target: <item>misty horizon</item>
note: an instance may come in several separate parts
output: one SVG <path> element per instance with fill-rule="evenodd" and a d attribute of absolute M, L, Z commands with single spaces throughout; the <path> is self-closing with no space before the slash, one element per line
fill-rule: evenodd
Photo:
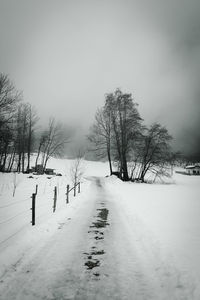
<path fill-rule="evenodd" d="M 24 100 L 32 104 L 37 110 L 41 124 L 47 123 L 50 115 L 65 123 L 75 126 L 85 133 L 93 121 L 96 110 L 103 105 L 106 93 L 112 92 L 118 87 L 124 92 L 132 94 L 134 99 L 139 105 L 138 109 L 145 124 L 149 125 L 154 122 L 159 122 L 167 128 L 174 138 L 174 149 L 179 150 L 188 155 L 199 154 L 200 150 L 199 116 L 200 108 L 200 92 L 198 79 L 200 71 L 200 37 L 199 33 L 200 23 L 199 19 L 200 3 L 177 0 L 168 2 L 152 0 L 151 4 L 145 0 L 139 2 L 135 1 L 65 1 L 30 1 L 20 0 L 16 2 L 0 0 L 0 33 L 1 41 L 0 72 L 8 74 L 18 90 L 22 91 Z"/>

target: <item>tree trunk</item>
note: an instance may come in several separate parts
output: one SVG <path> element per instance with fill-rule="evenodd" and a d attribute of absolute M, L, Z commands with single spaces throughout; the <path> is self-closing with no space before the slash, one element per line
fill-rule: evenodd
<path fill-rule="evenodd" d="M 122 158 L 122 167 L 123 177 L 123 181 L 128 181 L 129 179 L 128 172 L 127 163 L 125 155 L 125 153 Z"/>
<path fill-rule="evenodd" d="M 32 120 L 33 119 L 30 119 L 29 124 L 29 129 L 28 138 L 27 153 L 27 160 L 28 158 L 27 167 L 27 172 L 29 172 L 30 166 L 30 157 L 31 153 L 32 143 L 33 136 L 32 136 L 33 134 L 32 129 L 32 125 L 31 127 L 32 123 L 31 124 Z"/>
<path fill-rule="evenodd" d="M 110 174 L 111 176 L 113 171 L 112 170 L 112 166 L 111 157 L 110 150 L 108 147 L 107 151 L 107 155 L 108 157 L 110 172 Z"/>
<path fill-rule="evenodd" d="M 45 172 L 47 163 L 49 158 L 49 156 L 46 156 L 46 157 L 43 168 L 43 172 Z"/>
<path fill-rule="evenodd" d="M 24 174 L 25 167 L 24 169 L 25 163 L 25 157 L 24 148 L 24 144 L 23 146 L 22 159 L 22 171 Z"/>
<path fill-rule="evenodd" d="M 43 145 L 40 144 L 39 146 L 37 155 L 35 163 L 35 171 L 38 163 L 39 155 L 40 157 L 41 147 Z"/>
<path fill-rule="evenodd" d="M 19 153 L 18 158 L 17 172 L 21 172 L 21 153 Z"/>
<path fill-rule="evenodd" d="M 7 149 L 8 145 L 5 147 L 4 158 L 2 167 L 2 171 L 5 172 L 6 163 L 7 157 Z"/>
<path fill-rule="evenodd" d="M 15 148 L 14 148 L 12 153 L 11 154 L 8 166 L 7 171 L 10 172 L 12 168 L 14 162 L 15 154 Z"/>

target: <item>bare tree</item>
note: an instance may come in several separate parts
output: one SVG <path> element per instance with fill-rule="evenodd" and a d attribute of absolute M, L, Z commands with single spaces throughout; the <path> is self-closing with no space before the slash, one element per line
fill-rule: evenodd
<path fill-rule="evenodd" d="M 28 131 L 27 136 L 27 161 L 28 159 L 27 166 L 27 172 L 29 172 L 30 166 L 30 159 L 31 153 L 33 149 L 34 136 L 35 126 L 38 120 L 38 117 L 35 109 L 29 103 L 28 108 Z"/>
<path fill-rule="evenodd" d="M 28 106 L 26 103 L 22 103 L 18 106 L 17 119 L 16 124 L 17 136 L 16 140 L 17 146 L 17 155 L 18 159 L 17 166 L 17 171 L 20 172 L 22 171 L 23 173 L 25 170 L 25 156 L 27 151 L 26 146 L 27 148 L 27 140 L 28 120 Z"/>
<path fill-rule="evenodd" d="M 134 102 L 131 94 L 123 94 L 120 89 L 116 89 L 114 93 L 107 94 L 104 108 L 108 114 L 109 113 L 111 117 L 114 147 L 114 153 L 115 157 L 119 162 L 120 167 L 119 171 L 121 176 L 120 177 L 125 181 L 129 180 L 128 167 L 127 163 L 128 163 L 130 153 L 132 145 L 141 128 L 141 122 L 142 120 L 137 109 L 137 103 Z"/>
<path fill-rule="evenodd" d="M 36 113 L 33 107 L 29 104 L 20 102 L 21 98 L 21 94 L 17 91 L 7 75 L 0 74 L 0 169 L 3 171 L 11 171 L 14 164 L 15 158 L 17 162 L 17 172 L 24 172 L 30 168 L 30 158 L 33 145 L 34 127 L 36 123 L 37 119 Z"/>
<path fill-rule="evenodd" d="M 122 93 L 121 89 L 116 89 L 114 93 L 106 94 L 105 99 L 105 103 L 103 108 L 97 110 L 95 117 L 95 121 L 91 129 L 91 132 L 88 139 L 92 142 L 95 147 L 95 151 L 97 151 L 99 155 L 105 157 L 105 153 L 108 158 L 110 169 L 110 174 L 113 174 L 112 161 L 116 162 L 119 167 L 118 174 L 119 172 L 119 177 L 126 181 L 130 179 L 128 172 L 128 162 L 134 141 L 139 133 L 141 129 L 141 122 L 142 120 L 137 109 L 137 105 L 134 101 L 131 94 Z"/>
<path fill-rule="evenodd" d="M 79 148 L 76 152 L 76 158 L 73 162 L 70 169 L 70 173 L 72 182 L 74 186 L 74 187 L 80 182 L 84 172 L 83 166 L 83 162 L 84 152 L 80 149 Z"/>
<path fill-rule="evenodd" d="M 10 80 L 7 75 L 0 73 L 0 130 L 2 125 L 9 122 L 12 118 L 14 113 L 15 113 L 17 104 L 21 98 L 21 93 L 17 91 L 16 90 L 14 86 Z"/>
<path fill-rule="evenodd" d="M 11 147 L 13 147 L 14 143 L 13 144 L 14 134 L 13 125 L 16 113 L 17 107 L 17 106 L 21 98 L 21 94 L 17 91 L 7 75 L 0 73 L 0 162 L 1 170 L 5 172 L 8 159 L 10 158 L 8 154 L 12 151 Z"/>
<path fill-rule="evenodd" d="M 107 156 L 109 163 L 110 170 L 110 174 L 112 174 L 112 170 L 111 149 L 111 133 L 112 135 L 111 128 L 111 116 L 110 112 L 105 110 L 102 108 L 103 109 L 98 109 L 95 116 L 95 121 L 92 127 L 91 128 L 90 133 L 88 137 L 89 141 L 91 142 L 94 147 L 94 149 L 89 149 L 95 151 L 99 157 L 103 157 Z"/>
<path fill-rule="evenodd" d="M 140 157 L 140 169 L 139 178 L 143 183 L 146 173 L 150 171 L 158 176 L 163 175 L 167 176 L 168 172 L 167 171 L 172 154 L 170 144 L 172 138 L 165 127 L 162 126 L 158 123 L 153 123 L 148 130 L 146 128 L 146 132 L 143 137 L 140 141 L 137 146 L 137 150 L 136 150 Z"/>
<path fill-rule="evenodd" d="M 43 171 L 47 168 L 46 167 L 48 161 L 51 156 L 61 156 L 63 152 L 65 144 L 69 142 L 70 138 L 70 133 L 65 131 L 61 123 L 57 123 L 54 118 L 50 118 L 49 123 L 48 129 L 46 130 L 44 135 L 45 137 L 44 142 L 42 145 L 42 149 L 43 155 L 42 159 Z"/>
<path fill-rule="evenodd" d="M 23 172 L 30 170 L 30 158 L 31 152 L 33 148 L 33 139 L 36 121 L 37 121 L 37 116 L 35 111 L 31 105 L 27 103 L 20 103 L 17 108 L 17 112 L 12 120 L 12 131 L 13 135 L 12 144 L 12 148 L 9 152 L 11 156 L 16 157 L 17 161 L 17 172 Z M 8 169 L 10 170 L 13 163 L 13 159 L 11 159 L 8 164 L 9 165 Z"/>
<path fill-rule="evenodd" d="M 44 149 L 47 138 L 47 132 L 43 132 L 40 137 L 39 142 L 38 151 L 37 149 L 37 154 L 35 162 L 35 171 L 38 163 L 38 162 L 42 149 Z"/>
<path fill-rule="evenodd" d="M 0 171 L 4 172 L 6 169 L 6 164 L 10 151 L 12 143 L 13 137 L 13 133 L 10 127 L 6 124 L 5 123 L 2 127 L 2 132 L 0 138 Z"/>

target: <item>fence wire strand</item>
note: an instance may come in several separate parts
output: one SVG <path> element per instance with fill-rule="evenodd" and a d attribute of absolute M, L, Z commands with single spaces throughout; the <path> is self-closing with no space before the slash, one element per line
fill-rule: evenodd
<path fill-rule="evenodd" d="M 13 203 L 8 204 L 3 206 L 0 206 L 0 210 L 1 209 L 15 205 L 19 203 L 29 201 L 28 199 L 24 200 L 17 201 Z"/>
<path fill-rule="evenodd" d="M 26 224 L 24 225 L 22 226 L 24 227 L 22 227 L 17 231 L 13 234 L 9 236 L 9 237 L 4 240 L 0 242 L 0 245 L 4 244 L 6 242 L 14 236 L 16 235 L 21 231 L 28 225 Z"/>
<path fill-rule="evenodd" d="M 8 219 L 2 222 L 0 222 L 0 225 L 4 224 L 10 221 L 11 221 L 17 217 L 25 213 L 26 212 L 30 211 L 30 209 L 27 209 L 19 213 L 12 217 L 11 217 Z"/>

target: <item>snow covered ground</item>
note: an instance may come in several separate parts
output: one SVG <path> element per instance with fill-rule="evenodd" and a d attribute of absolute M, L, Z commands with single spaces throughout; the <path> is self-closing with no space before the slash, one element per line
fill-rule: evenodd
<path fill-rule="evenodd" d="M 13 174 L 0 174 L 0 235 L 0 299 L 6 300 L 19 299 L 52 299 L 164 299 L 200 299 L 200 264 L 199 260 L 200 246 L 200 222 L 199 213 L 200 209 L 199 192 L 200 177 L 175 174 L 171 184 L 149 184 L 123 183 L 115 177 L 105 178 L 108 173 L 108 164 L 99 162 L 84 162 L 85 174 L 80 194 L 75 198 L 71 196 L 70 203 L 66 206 L 65 199 L 66 184 L 70 183 L 69 172 L 71 161 L 67 160 L 55 160 L 51 159 L 49 167 L 56 167 L 57 171 L 63 173 L 63 177 L 54 177 L 50 180 L 44 176 L 35 176 L 29 179 L 27 175 L 19 175 L 15 196 L 12 196 L 13 188 Z M 36 226 L 31 226 L 30 221 L 30 196 L 35 188 L 38 183 L 37 207 L 41 215 L 36 214 Z M 56 214 L 52 214 L 53 192 L 54 185 L 59 188 L 58 207 Z"/>
<path fill-rule="evenodd" d="M 70 193 L 70 203 L 66 206 L 66 190 L 67 184 L 72 185 L 70 173 L 70 169 L 73 164 L 73 160 L 67 160 L 51 158 L 47 167 L 55 168 L 55 172 L 63 174 L 63 176 L 55 176 L 11 173 L 0 173 L 0 253 L 4 253 L 5 257 L 3 264 L 0 269 L 0 275 L 4 273 L 4 269 L 12 262 L 16 261 L 17 254 L 22 252 L 24 247 L 31 245 L 39 238 L 43 237 L 46 230 L 53 233 L 60 219 L 64 216 L 69 213 L 71 206 L 73 207 L 76 198 L 73 197 L 73 192 Z M 82 166 L 85 177 L 97 174 L 104 176 L 107 174 L 108 167 L 106 163 L 91 162 L 83 161 Z M 36 190 L 36 185 L 38 186 L 38 190 L 36 200 L 36 228 L 31 226 L 31 196 Z M 58 195 L 56 211 L 57 212 L 53 213 L 53 206 L 54 188 L 57 187 Z M 86 191 L 89 183 L 83 176 L 81 186 L 81 190 Z M 16 189 L 13 197 L 14 185 L 16 185 Z M 77 197 L 85 197 L 82 194 Z M 7 255 L 7 253 L 11 253 L 11 255 Z"/>
<path fill-rule="evenodd" d="M 119 180 L 110 178 L 108 186 L 110 192 L 115 193 L 115 195 L 112 199 L 123 217 L 129 225 L 130 228 L 137 227 L 140 241 L 145 244 L 149 252 L 162 259 L 165 266 L 168 270 L 165 275 L 173 278 L 175 284 L 180 281 L 177 285 L 180 289 L 187 286 L 189 294 L 183 299 L 200 299 L 200 262 L 199 258 L 200 248 L 200 220 L 199 216 L 200 208 L 200 199 L 199 195 L 200 189 L 200 176 L 190 176 L 178 174 L 174 174 L 174 184 L 145 184 L 123 183 Z"/>

